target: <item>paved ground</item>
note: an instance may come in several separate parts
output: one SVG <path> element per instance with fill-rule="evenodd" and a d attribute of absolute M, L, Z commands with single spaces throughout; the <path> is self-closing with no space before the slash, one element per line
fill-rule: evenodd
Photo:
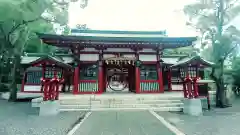
<path fill-rule="evenodd" d="M 26 102 L 9 103 L 9 102 L 0 99 L 0 135 L 66 135 L 66 134 L 72 127 L 76 122 L 76 121 L 81 119 L 85 113 L 86 112 L 74 112 L 60 113 L 59 115 L 52 117 L 39 117 L 37 114 L 38 110 L 31 107 L 30 103 Z"/>
<path fill-rule="evenodd" d="M 170 131 L 158 120 L 151 114 L 147 111 L 111 111 L 109 112 L 93 112 L 83 123 L 80 128 L 76 131 L 74 135 L 175 135 Z"/>
<path fill-rule="evenodd" d="M 233 103 L 233 107 L 229 108 L 221 109 L 216 109 L 216 108 L 208 112 L 205 112 L 203 116 L 197 117 L 189 116 L 182 114 L 171 113 L 165 112 L 159 112 L 159 116 L 160 115 L 166 118 L 169 122 L 188 135 L 240 135 L 240 130 L 239 126 L 240 118 L 240 100 L 238 100 Z"/>

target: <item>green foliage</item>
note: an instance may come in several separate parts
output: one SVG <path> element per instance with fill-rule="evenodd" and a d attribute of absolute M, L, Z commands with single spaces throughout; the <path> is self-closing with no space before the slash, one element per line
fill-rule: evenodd
<path fill-rule="evenodd" d="M 233 59 L 232 64 L 232 70 L 229 72 L 232 76 L 234 80 L 234 85 L 238 87 L 239 89 L 240 87 L 240 73 L 239 75 L 240 71 L 240 57 L 237 57 Z"/>
<path fill-rule="evenodd" d="M 11 71 L 6 73 L 9 73 L 10 78 L 11 82 L 11 89 L 12 89 L 10 97 L 14 99 L 16 95 L 16 83 L 17 79 L 20 75 L 20 69 L 21 69 L 20 65 L 21 57 L 24 51 L 31 52 L 51 52 L 52 48 L 41 43 L 41 42 L 38 38 L 35 33 L 37 32 L 48 33 L 55 33 L 54 27 L 56 23 L 57 24 L 64 27 L 68 21 L 68 3 L 58 3 L 58 0 L 0 0 L 0 62 L 0 83 L 2 82 L 3 70 L 5 68 L 11 69 Z"/>
<path fill-rule="evenodd" d="M 195 4 L 187 5 L 184 9 L 185 14 L 189 17 L 189 20 L 188 25 L 194 26 L 198 31 L 202 34 L 200 38 L 201 42 L 202 56 L 206 59 L 210 60 L 216 63 L 217 63 L 222 59 L 224 60 L 235 55 L 236 55 L 236 49 L 239 41 L 238 37 L 240 33 L 236 28 L 228 25 L 233 19 L 239 15 L 240 11 L 240 5 L 239 1 L 232 0 L 222 1 L 224 0 L 219 0 L 217 1 L 212 1 L 207 3 L 197 2 Z M 228 24 L 227 28 L 223 27 Z M 220 4 L 224 6 L 219 6 Z"/>
<path fill-rule="evenodd" d="M 188 25 L 195 27 L 197 31 L 201 33 L 200 41 L 201 49 L 203 49 L 202 56 L 206 59 L 213 61 L 215 64 L 210 75 L 212 79 L 216 82 L 217 89 L 216 100 L 216 105 L 220 107 L 227 106 L 227 102 L 226 97 L 224 93 L 224 78 L 224 64 L 229 63 L 229 62 L 225 60 L 229 60 L 236 55 L 236 51 L 239 43 L 239 31 L 229 23 L 236 17 L 239 16 L 240 10 L 240 2 L 235 0 L 216 0 L 212 1 L 199 1 L 194 4 L 188 5 L 184 8 L 184 13 L 188 16 L 189 20 Z"/>
<path fill-rule="evenodd" d="M 166 55 L 186 55 L 190 56 L 194 55 L 199 52 L 199 49 L 195 48 L 191 46 L 187 46 L 189 47 L 185 47 L 173 49 L 164 49 L 163 54 Z"/>

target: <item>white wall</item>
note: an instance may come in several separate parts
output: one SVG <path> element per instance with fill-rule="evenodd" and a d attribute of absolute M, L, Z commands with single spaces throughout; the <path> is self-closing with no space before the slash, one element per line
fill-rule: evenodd
<path fill-rule="evenodd" d="M 94 48 L 85 48 L 81 51 L 87 52 L 88 51 L 98 52 L 99 51 Z"/>
<path fill-rule="evenodd" d="M 99 54 L 80 54 L 80 60 L 83 61 L 95 61 L 99 60 Z"/>
<path fill-rule="evenodd" d="M 24 92 L 41 92 L 41 85 L 24 85 Z M 59 91 L 62 91 L 62 85 L 59 86 Z M 71 86 L 70 87 L 70 91 L 74 90 L 73 89 L 73 85 Z"/>
<path fill-rule="evenodd" d="M 155 50 L 151 49 L 143 49 L 138 52 L 157 52 Z"/>
<path fill-rule="evenodd" d="M 123 57 L 130 58 L 135 58 L 135 54 L 124 54 Z"/>
<path fill-rule="evenodd" d="M 103 59 L 112 58 L 110 57 L 115 57 L 115 55 L 113 54 L 103 54 Z"/>
<path fill-rule="evenodd" d="M 25 85 L 24 87 L 24 91 L 27 92 L 29 91 L 34 92 L 40 92 L 41 90 L 41 86 L 39 85 Z"/>
<path fill-rule="evenodd" d="M 139 54 L 139 60 L 142 61 L 157 61 L 157 59 L 156 55 L 149 55 L 143 54 Z"/>
<path fill-rule="evenodd" d="M 105 52 L 134 52 L 134 51 L 128 48 L 106 48 L 108 49 L 103 51 Z"/>
<path fill-rule="evenodd" d="M 183 90 L 183 85 L 181 84 L 172 84 L 172 90 Z"/>

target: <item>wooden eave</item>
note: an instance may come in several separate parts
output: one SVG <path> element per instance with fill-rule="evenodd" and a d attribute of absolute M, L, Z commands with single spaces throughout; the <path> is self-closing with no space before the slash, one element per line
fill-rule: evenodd
<path fill-rule="evenodd" d="M 83 36 L 63 35 L 59 35 L 45 34 L 37 33 L 37 34 L 42 41 L 47 44 L 60 47 L 76 47 L 83 48 L 81 47 L 110 48 L 127 48 L 131 47 L 142 48 L 173 48 L 190 46 L 196 39 L 196 37 L 103 37 L 97 36 L 99 37 L 89 36 Z"/>
<path fill-rule="evenodd" d="M 183 67 L 191 65 L 198 65 L 202 67 L 211 67 L 215 64 L 213 63 L 208 61 L 199 56 L 192 56 L 194 57 L 186 58 L 184 59 L 179 61 L 175 64 L 170 67 Z"/>
<path fill-rule="evenodd" d="M 111 30 L 99 30 L 83 29 L 78 29 L 74 28 L 76 29 L 71 29 L 71 33 L 85 33 L 100 34 L 130 34 L 145 35 L 159 35 L 166 36 L 167 32 L 166 34 L 166 30 L 156 31 L 127 31 Z"/>
<path fill-rule="evenodd" d="M 73 68 L 72 67 L 71 65 L 65 63 L 61 60 L 57 58 L 47 55 L 48 56 L 45 56 L 41 57 L 36 60 L 29 63 L 29 65 L 33 66 L 46 62 L 50 62 L 50 63 L 62 68 L 69 69 Z"/>

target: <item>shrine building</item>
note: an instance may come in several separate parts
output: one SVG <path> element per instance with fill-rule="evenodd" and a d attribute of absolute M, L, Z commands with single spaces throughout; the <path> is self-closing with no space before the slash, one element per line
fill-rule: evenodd
<path fill-rule="evenodd" d="M 75 94 L 91 94 L 114 93 L 162 93 L 166 91 L 184 91 L 183 81 L 184 82 L 182 67 L 187 70 L 188 73 L 195 77 L 204 78 L 204 73 L 202 68 L 204 65 L 208 66 L 212 64 L 199 57 L 191 57 L 184 55 L 167 55 L 163 54 L 163 49 L 173 49 L 183 47 L 191 46 L 196 39 L 196 37 L 168 37 L 165 31 L 114 31 L 92 30 L 86 30 L 72 29 L 70 35 L 58 35 L 38 33 L 37 34 L 43 43 L 63 49 L 69 52 L 64 54 L 58 53 L 49 55 L 43 54 L 27 54 L 22 57 L 22 64 L 24 68 L 24 73 L 22 83 L 21 92 L 36 93 L 44 92 L 43 86 L 41 81 L 44 79 L 50 79 L 57 76 L 60 79 L 62 79 L 61 85 L 57 88 L 59 92 L 63 92 Z"/>

